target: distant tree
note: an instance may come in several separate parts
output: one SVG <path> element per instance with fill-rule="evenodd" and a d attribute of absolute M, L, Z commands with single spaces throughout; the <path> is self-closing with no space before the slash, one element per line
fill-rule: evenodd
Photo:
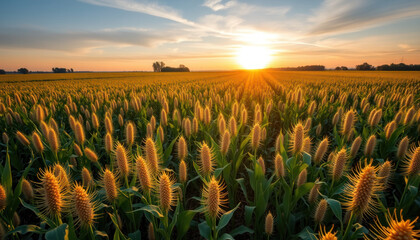
<path fill-rule="evenodd" d="M 167 66 L 168 67 L 164 67 L 160 70 L 163 72 L 190 72 L 189 68 L 184 65 L 181 64 L 178 68 L 171 67 Z"/>
<path fill-rule="evenodd" d="M 0 69 L 0 74 L 6 74 L 6 71 L 2 69 Z"/>
<path fill-rule="evenodd" d="M 376 70 L 383 71 L 420 71 L 420 65 L 412 65 L 414 64 L 407 65 L 403 63 L 395 64 L 393 63 L 389 65 L 385 64 L 383 65 L 377 66 Z"/>
<path fill-rule="evenodd" d="M 356 66 L 356 70 L 364 71 L 375 70 L 375 68 L 371 65 L 366 62 L 364 63 Z"/>
<path fill-rule="evenodd" d="M 56 68 L 52 68 L 52 71 L 55 73 L 64 73 L 68 72 L 66 68 L 62 68 L 54 67 Z"/>
<path fill-rule="evenodd" d="M 349 69 L 345 66 L 341 66 L 341 70 L 347 70 Z"/>
<path fill-rule="evenodd" d="M 19 68 L 17 71 L 22 74 L 28 74 L 29 72 L 30 71 L 26 68 Z"/>
<path fill-rule="evenodd" d="M 159 62 L 157 61 L 153 63 L 153 66 L 154 72 L 161 72 L 162 68 L 166 65 L 165 64 L 164 62 Z"/>
<path fill-rule="evenodd" d="M 341 67 L 338 66 L 334 69 L 337 70 L 342 70 Z"/>
<path fill-rule="evenodd" d="M 325 66 L 321 65 L 309 65 L 305 66 L 300 66 L 295 69 L 298 71 L 323 71 L 325 70 Z"/>
<path fill-rule="evenodd" d="M 70 69 L 71 73 L 75 72 L 74 71 L 73 68 Z"/>

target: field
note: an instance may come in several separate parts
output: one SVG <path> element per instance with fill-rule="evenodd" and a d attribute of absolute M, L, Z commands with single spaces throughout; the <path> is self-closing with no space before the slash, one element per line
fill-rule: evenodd
<path fill-rule="evenodd" d="M 287 72 L 262 70 L 246 71 L 191 73 L 83 73 L 8 75 L 0 76 L 0 176 L 0 239 L 250 239 L 398 239 L 397 235 L 411 239 L 420 238 L 420 192 L 420 72 L 363 72 L 355 71 Z"/>

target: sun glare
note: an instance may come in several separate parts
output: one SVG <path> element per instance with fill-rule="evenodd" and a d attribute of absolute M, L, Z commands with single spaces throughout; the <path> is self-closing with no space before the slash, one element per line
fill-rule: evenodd
<path fill-rule="evenodd" d="M 270 61 L 271 59 L 271 50 L 263 46 L 243 46 L 238 50 L 237 55 L 236 57 L 239 64 L 245 69 L 261 69 L 266 67 Z"/>

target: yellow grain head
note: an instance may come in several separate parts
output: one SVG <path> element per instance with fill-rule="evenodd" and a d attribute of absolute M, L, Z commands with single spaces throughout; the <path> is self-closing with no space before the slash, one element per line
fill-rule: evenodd
<path fill-rule="evenodd" d="M 48 169 L 38 171 L 38 179 L 40 180 L 39 187 L 37 190 L 40 198 L 39 201 L 40 210 L 41 208 L 47 215 L 52 216 L 59 216 L 67 206 L 66 191 L 65 187 L 62 180 L 54 175 L 52 168 L 46 168 Z"/>
<path fill-rule="evenodd" d="M 192 124 L 193 126 L 192 127 L 193 133 L 198 133 L 199 127 L 198 120 L 195 116 L 193 119 L 193 124 Z"/>
<path fill-rule="evenodd" d="M 237 125 L 236 120 L 232 115 L 229 120 L 229 124 L 228 122 L 230 134 L 233 136 L 236 136 L 237 129 Z"/>
<path fill-rule="evenodd" d="M 336 235 L 336 231 L 335 233 L 332 232 L 334 227 L 333 225 L 330 230 L 330 231 L 327 232 L 325 226 L 324 227 L 320 227 L 319 237 L 316 239 L 321 240 L 336 240 L 338 239 Z"/>
<path fill-rule="evenodd" d="M 337 111 L 333 117 L 332 122 L 332 123 L 335 127 L 338 123 L 340 118 L 340 115 Z"/>
<path fill-rule="evenodd" d="M 316 151 L 313 159 L 315 164 L 319 165 L 322 161 L 327 151 L 329 143 L 328 137 L 325 137 L 319 144 Z"/>
<path fill-rule="evenodd" d="M 114 155 L 116 160 L 118 171 L 121 175 L 123 178 L 127 177 L 130 171 L 129 161 L 129 157 L 127 151 L 123 145 L 121 143 L 117 142 L 114 151 Z"/>
<path fill-rule="evenodd" d="M 97 116 L 96 113 L 93 112 L 91 117 L 92 121 L 92 124 L 93 128 L 98 129 L 99 127 L 99 121 Z"/>
<path fill-rule="evenodd" d="M 318 224 L 323 222 L 326 212 L 328 208 L 328 204 L 326 200 L 324 199 L 322 199 L 318 204 L 315 211 L 314 218 L 315 222 L 318 223 Z"/>
<path fill-rule="evenodd" d="M 107 200 L 112 203 L 118 196 L 117 185 L 115 175 L 109 169 L 105 169 L 102 176 L 102 184 L 105 190 Z"/>
<path fill-rule="evenodd" d="M 112 121 L 110 117 L 106 115 L 105 120 L 105 125 L 106 131 L 112 134 L 114 129 L 113 126 Z"/>
<path fill-rule="evenodd" d="M 296 124 L 291 135 L 290 147 L 293 154 L 297 154 L 302 152 L 303 151 L 305 135 L 305 130 L 302 124 L 299 122 L 300 123 Z"/>
<path fill-rule="evenodd" d="M 112 150 L 113 146 L 113 139 L 111 133 L 107 132 L 105 136 L 105 149 L 108 154 L 110 154 Z"/>
<path fill-rule="evenodd" d="M 379 180 L 380 184 L 381 184 L 385 187 L 389 186 L 388 185 L 389 180 L 391 176 L 393 169 L 392 162 L 390 161 L 385 161 L 380 167 L 378 173 Z"/>
<path fill-rule="evenodd" d="M 163 143 L 165 139 L 164 131 L 162 127 L 163 126 L 158 125 L 160 126 L 157 128 L 157 133 L 160 138 L 161 142 Z"/>
<path fill-rule="evenodd" d="M 160 124 L 163 126 L 167 126 L 167 111 L 166 113 L 165 109 L 162 108 L 160 116 Z"/>
<path fill-rule="evenodd" d="M 152 138 L 153 138 L 153 129 L 151 124 L 149 123 L 151 122 L 149 122 L 146 127 L 146 136 Z"/>
<path fill-rule="evenodd" d="M 350 153 L 350 155 L 352 158 L 356 156 L 360 148 L 362 142 L 362 138 L 359 136 L 356 138 L 355 138 L 351 146 Z"/>
<path fill-rule="evenodd" d="M 389 139 L 395 130 L 396 130 L 397 126 L 396 122 L 394 121 L 392 121 L 386 125 L 385 130 L 386 135 L 386 139 Z"/>
<path fill-rule="evenodd" d="M 316 135 L 319 136 L 321 135 L 322 129 L 322 125 L 319 123 L 316 128 Z"/>
<path fill-rule="evenodd" d="M 265 175 L 266 170 L 265 166 L 265 162 L 263 158 L 262 157 L 261 155 L 257 161 L 262 170 L 263 175 Z"/>
<path fill-rule="evenodd" d="M 36 118 L 37 122 L 40 122 L 44 120 L 45 116 L 44 111 L 41 105 L 38 105 L 36 109 Z"/>
<path fill-rule="evenodd" d="M 76 155 L 80 157 L 83 156 L 83 153 L 80 147 L 77 143 L 74 143 L 73 148 Z"/>
<path fill-rule="evenodd" d="M 129 146 L 133 145 L 135 138 L 135 128 L 133 123 L 131 122 L 129 122 L 126 126 L 125 130 L 126 142 L 128 146 Z"/>
<path fill-rule="evenodd" d="M 179 165 L 179 179 L 182 184 L 185 184 L 187 180 L 188 175 L 187 174 L 187 168 L 186 164 L 184 160 L 181 160 L 180 164 Z"/>
<path fill-rule="evenodd" d="M 223 209 L 228 202 L 227 196 L 227 192 L 225 190 L 226 187 L 222 181 L 216 180 L 214 176 L 210 180 L 205 182 L 202 193 L 202 198 L 201 203 L 204 208 L 203 209 L 204 213 L 210 217 L 210 218 L 215 219 L 220 216 L 225 212 Z"/>
<path fill-rule="evenodd" d="M 227 153 L 229 149 L 230 143 L 230 132 L 227 130 L 226 129 L 222 137 L 220 145 L 220 150 L 221 154 L 225 156 Z"/>
<path fill-rule="evenodd" d="M 382 225 L 378 217 L 376 218 L 375 223 L 371 225 L 371 235 L 369 239 L 388 240 L 406 239 L 409 240 L 420 239 L 420 230 L 415 229 L 416 224 L 419 217 L 417 217 L 413 220 L 408 220 L 410 219 L 405 220 L 403 219 L 402 208 L 398 215 L 395 208 L 393 215 L 389 210 L 385 217 L 386 219 L 386 225 Z"/>
<path fill-rule="evenodd" d="M 282 156 L 278 153 L 277 153 L 275 158 L 274 161 L 275 169 L 275 173 L 278 178 L 283 177 L 281 178 L 285 177 L 285 173 L 284 164 Z"/>
<path fill-rule="evenodd" d="M 47 124 L 43 121 L 40 122 L 40 127 L 41 131 L 46 138 L 48 138 L 48 134 L 49 128 Z"/>
<path fill-rule="evenodd" d="M 346 112 L 343 123 L 342 128 L 342 134 L 345 136 L 347 136 L 353 128 L 354 124 L 355 120 L 356 122 L 356 118 L 355 111 L 352 109 L 350 109 L 350 110 Z"/>
<path fill-rule="evenodd" d="M 382 109 L 380 109 L 376 111 L 372 118 L 371 122 L 371 126 L 377 126 L 380 121 L 382 117 Z"/>
<path fill-rule="evenodd" d="M 204 122 L 206 125 L 210 124 L 211 120 L 211 112 L 209 107 L 207 106 L 206 105 L 204 112 Z"/>
<path fill-rule="evenodd" d="M 377 175 L 378 167 L 372 165 L 372 163 L 366 164 L 365 168 L 361 168 L 362 164 L 361 161 L 356 167 L 353 175 L 348 177 L 349 179 L 348 183 L 345 188 L 344 196 L 345 200 L 343 204 L 348 209 L 346 210 L 351 211 L 358 216 L 372 215 L 379 204 L 376 201 L 379 192 L 383 190 L 383 187 L 380 183 L 379 179 Z"/>
<path fill-rule="evenodd" d="M 348 158 L 347 154 L 347 150 L 344 148 L 343 148 L 336 154 L 333 162 L 333 166 L 331 174 L 334 181 L 337 181 L 342 177 L 347 165 L 346 163 Z"/>
<path fill-rule="evenodd" d="M 83 186 L 87 188 L 88 187 L 91 185 L 92 181 L 92 177 L 88 169 L 84 167 L 83 166 L 81 173 Z"/>
<path fill-rule="evenodd" d="M 253 128 L 252 131 L 251 145 L 253 150 L 255 151 L 259 147 L 261 139 L 261 129 L 259 124 L 257 123 L 256 123 Z"/>
<path fill-rule="evenodd" d="M 275 149 L 277 153 L 281 151 L 280 150 L 283 145 L 284 139 L 284 137 L 281 130 L 276 139 L 275 145 Z"/>
<path fill-rule="evenodd" d="M 222 114 L 220 112 L 218 119 L 218 126 L 219 134 L 221 135 L 225 132 L 226 128 L 226 123 L 224 118 Z"/>
<path fill-rule="evenodd" d="M 51 149 L 54 153 L 57 153 L 59 149 L 60 145 L 60 143 L 57 134 L 53 128 L 49 128 L 48 138 L 47 139 Z"/>
<path fill-rule="evenodd" d="M 243 108 L 241 114 L 240 122 L 242 125 L 246 125 L 247 123 L 248 117 L 248 113 L 246 108 Z"/>
<path fill-rule="evenodd" d="M 95 210 L 97 207 L 97 203 L 93 201 L 93 196 L 82 186 L 77 183 L 76 183 L 73 188 L 72 198 L 74 209 L 74 214 L 76 217 L 76 221 L 75 221 L 77 225 L 88 226 L 92 226 L 96 217 Z"/>
<path fill-rule="evenodd" d="M 164 171 L 159 175 L 158 180 L 158 182 L 156 186 L 157 200 L 158 198 L 159 205 L 161 210 L 166 214 L 170 211 L 171 207 L 176 205 L 176 197 L 174 185 L 174 182 L 172 178 L 169 174 Z"/>
<path fill-rule="evenodd" d="M 178 159 L 181 160 L 186 159 L 186 158 L 188 154 L 188 150 L 186 141 L 183 136 L 181 136 L 178 141 L 177 146 L 177 151 Z"/>
<path fill-rule="evenodd" d="M 409 144 L 409 140 L 408 136 L 405 136 L 400 142 L 398 146 L 397 154 L 397 158 L 399 159 L 403 159 L 407 153 L 408 148 Z"/>
<path fill-rule="evenodd" d="M 7 201 L 7 197 L 6 192 L 3 186 L 0 183 L 0 211 L 4 210 L 6 207 Z"/>
<path fill-rule="evenodd" d="M 207 176 L 208 176 L 213 172 L 214 168 L 214 157 L 212 151 L 209 146 L 205 143 L 203 142 L 200 147 L 200 168 L 202 175 Z"/>
<path fill-rule="evenodd" d="M 273 216 L 270 211 L 266 216 L 265 221 L 265 233 L 270 236 L 271 234 L 272 236 L 273 230 L 273 226 L 274 220 Z"/>
<path fill-rule="evenodd" d="M 73 115 L 70 115 L 69 118 L 69 124 L 72 130 L 75 131 L 75 127 L 76 121 Z"/>
<path fill-rule="evenodd" d="M 61 181 L 66 191 L 70 191 L 70 184 L 69 175 L 62 165 L 58 164 L 54 164 L 53 168 L 53 172 L 56 177 Z"/>
<path fill-rule="evenodd" d="M 407 156 L 406 160 L 404 161 L 404 165 L 403 169 L 405 175 L 410 177 L 412 176 L 416 176 L 420 174 L 420 146 L 413 146 Z"/>
<path fill-rule="evenodd" d="M 160 162 L 157 150 L 154 141 L 151 139 L 153 138 L 147 138 L 145 142 L 145 152 L 146 160 L 148 164 L 150 171 L 151 175 L 154 176 L 159 172 L 159 164 Z"/>
<path fill-rule="evenodd" d="M 85 147 L 84 152 L 85 156 L 93 163 L 96 163 L 98 161 L 98 157 L 96 153 L 91 149 L 87 147 Z"/>
<path fill-rule="evenodd" d="M 44 149 L 44 148 L 43 144 L 39 135 L 34 131 L 32 134 L 31 139 L 32 137 L 32 143 L 35 149 L 38 153 L 42 153 Z"/>
<path fill-rule="evenodd" d="M 414 106 L 410 108 L 406 113 L 404 120 L 404 125 L 410 125 L 413 121 L 414 117 L 416 113 L 416 111 L 414 107 Z"/>
<path fill-rule="evenodd" d="M 28 180 L 24 179 L 23 178 L 22 185 L 22 192 L 25 198 L 28 202 L 31 202 L 34 198 L 34 193 L 33 188 L 31 184 Z"/>
<path fill-rule="evenodd" d="M 308 201 L 310 204 L 314 204 L 316 201 L 318 197 L 320 188 L 321 188 L 321 184 L 317 181 L 319 181 L 318 178 L 314 185 L 310 191 L 309 195 L 308 196 Z"/>
<path fill-rule="evenodd" d="M 85 140 L 85 136 L 83 127 L 81 123 L 80 122 L 76 122 L 75 125 L 75 133 L 74 131 L 76 140 L 79 143 L 77 144 L 83 145 L 83 144 Z"/>
<path fill-rule="evenodd" d="M 152 178 L 150 172 L 149 167 L 143 157 L 139 156 L 137 156 L 136 161 L 136 170 L 140 184 L 141 188 L 142 189 L 144 193 L 150 194 L 150 190 L 152 189 Z"/>
<path fill-rule="evenodd" d="M 19 141 L 22 144 L 26 146 L 29 146 L 30 144 L 29 140 L 27 138 L 24 134 L 19 131 L 16 132 L 16 137 Z"/>
<path fill-rule="evenodd" d="M 376 146 L 376 137 L 375 135 L 371 135 L 368 139 L 366 143 L 365 150 L 364 152 L 365 156 L 369 157 L 372 156 Z"/>
<path fill-rule="evenodd" d="M 298 177 L 297 182 L 297 187 L 298 187 L 306 183 L 307 181 L 307 170 L 305 167 L 305 169 L 301 171 Z"/>
<path fill-rule="evenodd" d="M 191 135 L 192 131 L 191 126 L 191 122 L 189 118 L 186 118 L 185 121 L 184 128 L 185 134 L 188 138 Z"/>
<path fill-rule="evenodd" d="M 118 116 L 118 123 L 121 128 L 124 124 L 124 119 L 122 115 L 120 113 Z"/>
<path fill-rule="evenodd" d="M 398 124 L 400 124 L 402 120 L 403 114 L 402 110 L 399 110 L 395 116 L 394 117 L 394 121 Z"/>
<path fill-rule="evenodd" d="M 304 140 L 303 151 L 309 154 L 311 153 L 311 145 L 312 145 L 310 137 L 306 137 Z"/>

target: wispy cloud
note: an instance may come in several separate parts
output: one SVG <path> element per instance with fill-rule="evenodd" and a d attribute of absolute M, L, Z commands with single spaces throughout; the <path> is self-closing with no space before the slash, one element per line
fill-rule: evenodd
<path fill-rule="evenodd" d="M 359 31 L 373 26 L 385 24 L 393 21 L 411 17 L 416 17 L 420 16 L 420 5 L 418 0 L 403 0 L 399 1 L 389 0 L 372 0 L 368 1 L 364 0 L 355 0 L 351 1 L 343 0 L 325 0 L 319 9 L 315 10 L 315 14 L 308 19 L 311 24 L 313 25 L 310 31 L 310 35 L 336 34 L 338 33 Z"/>
<path fill-rule="evenodd" d="M 205 6 L 213 10 L 213 11 L 217 11 L 229 8 L 237 4 L 237 2 L 235 1 L 228 1 L 224 3 L 223 4 L 223 0 L 205 0 L 203 6 Z"/>

